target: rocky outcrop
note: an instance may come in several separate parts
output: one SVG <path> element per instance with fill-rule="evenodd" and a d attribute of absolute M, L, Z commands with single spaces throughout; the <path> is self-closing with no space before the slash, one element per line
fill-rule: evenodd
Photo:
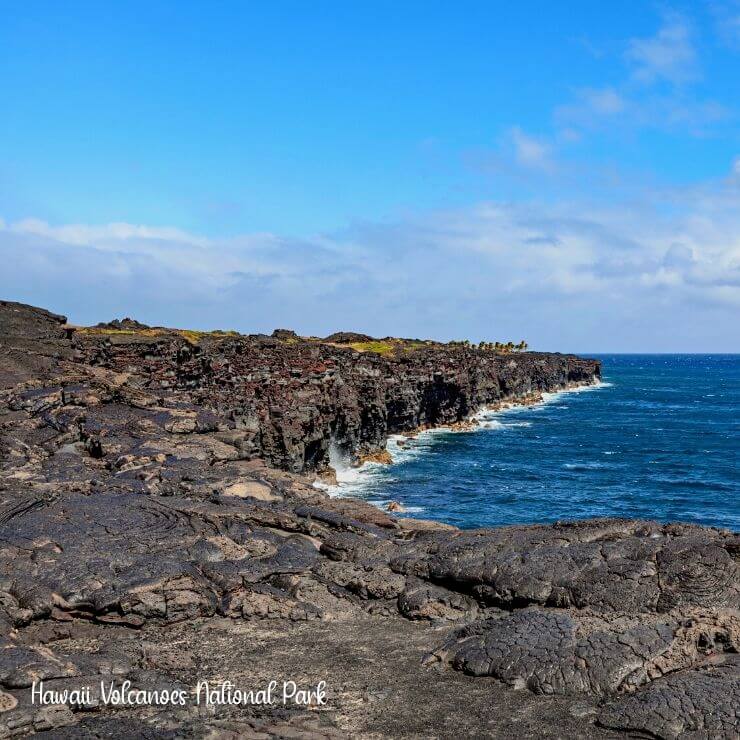
<path fill-rule="evenodd" d="M 369 342 L 374 341 L 374 338 L 368 335 L 354 332 L 335 332 L 324 338 L 325 342 L 340 344 L 347 344 Z"/>
<path fill-rule="evenodd" d="M 392 516 L 359 500 L 330 498 L 293 470 L 311 472 L 325 464 L 326 444 L 354 445 L 353 453 L 381 449 L 388 432 L 465 418 L 477 404 L 594 378 L 598 365 L 567 356 L 527 354 L 507 356 L 438 348 L 386 358 L 298 339 L 186 335 L 166 330 L 71 331 L 57 315 L 5 302 L 0 310 L 0 738 L 35 733 L 48 737 L 613 737 L 622 734 L 655 737 L 734 737 L 740 698 L 738 536 L 728 531 L 687 525 L 613 519 L 472 531 Z M 198 680 L 226 681 L 247 689 L 289 679 L 310 687 L 326 680 L 329 693 L 326 707 L 289 704 L 199 706 L 191 699 Z M 185 706 L 109 706 L 101 702 L 100 683 L 129 681 L 136 690 L 191 692 Z M 40 680 L 54 692 L 94 687 L 84 701 L 43 706 L 31 701 L 31 685 Z"/>
<path fill-rule="evenodd" d="M 100 329 L 107 329 L 129 331 L 140 331 L 152 328 L 149 326 L 129 317 L 126 317 L 122 319 L 115 319 L 109 322 L 101 322 L 96 325 L 95 328 Z"/>
<path fill-rule="evenodd" d="M 5 388 L 33 377 L 47 377 L 55 372 L 61 372 L 60 360 L 72 358 L 72 350 L 70 338 L 71 331 L 65 328 L 66 317 L 51 313 L 45 310 L 7 301 L 0 301 L 0 347 L 2 351 L 2 364 L 0 364 L 0 388 Z"/>

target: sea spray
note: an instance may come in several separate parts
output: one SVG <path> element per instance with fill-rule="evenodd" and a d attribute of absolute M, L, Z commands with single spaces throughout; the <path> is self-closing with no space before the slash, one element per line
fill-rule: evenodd
<path fill-rule="evenodd" d="M 353 465 L 350 456 L 332 439 L 329 446 L 329 462 L 331 467 L 335 472 L 337 483 L 339 485 L 356 483 L 360 474 L 360 466 Z"/>

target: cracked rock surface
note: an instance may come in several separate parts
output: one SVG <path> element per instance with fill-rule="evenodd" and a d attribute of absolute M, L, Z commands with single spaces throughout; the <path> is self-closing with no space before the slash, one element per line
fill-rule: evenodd
<path fill-rule="evenodd" d="M 561 355 L 502 356 L 461 348 L 432 348 L 391 359 L 281 333 L 274 337 L 208 336 L 194 344 L 176 332 L 150 330 L 134 321 L 83 332 L 67 326 L 64 317 L 20 304 L 0 302 L 0 738 L 36 733 L 48 738 L 301 737 L 737 737 L 740 700 L 738 536 L 732 532 L 688 525 L 621 520 L 602 520 L 469 531 L 389 515 L 359 500 L 330 498 L 312 485 L 312 474 L 326 469 L 331 443 L 358 455 L 382 449 L 389 433 L 464 419 L 480 405 L 598 378 L 597 363 Z M 101 701 L 100 683 L 129 681 L 137 691 L 192 691 L 200 680 L 257 689 L 284 679 L 309 687 L 325 680 L 329 702 L 323 707 L 277 702 L 267 705 L 110 706 Z M 53 692 L 94 687 L 83 703 L 32 703 L 31 686 L 41 680 Z"/>

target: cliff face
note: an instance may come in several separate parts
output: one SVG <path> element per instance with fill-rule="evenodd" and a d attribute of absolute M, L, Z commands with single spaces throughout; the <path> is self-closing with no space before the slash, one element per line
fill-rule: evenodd
<path fill-rule="evenodd" d="M 142 389 L 178 396 L 218 412 L 229 420 L 245 456 L 262 456 L 272 465 L 296 472 L 326 469 L 332 444 L 350 457 L 376 452 L 385 446 L 388 435 L 424 427 L 460 422 L 483 405 L 576 384 L 593 382 L 600 377 L 600 363 L 572 356 L 540 353 L 504 354 L 453 346 L 424 346 L 385 357 L 372 352 L 359 352 L 347 347 L 298 338 L 286 331 L 278 334 L 285 338 L 202 336 L 196 345 L 174 332 L 157 334 L 85 331 L 73 334 L 72 341 L 82 362 L 120 372 L 133 373 Z"/>
<path fill-rule="evenodd" d="M 557 355 L 501 356 L 426 346 L 385 358 L 281 334 L 279 339 L 187 335 L 125 322 L 87 332 L 64 328 L 63 318 L 26 306 L 0 302 L 0 739 L 38 732 L 49 738 L 145 737 L 149 738 L 530 737 L 736 737 L 740 697 L 739 538 L 731 532 L 689 525 L 613 519 L 468 531 L 430 522 L 395 518 L 360 500 L 328 497 L 303 476 L 265 464 L 304 469 L 325 466 L 328 440 L 356 449 L 379 448 L 388 432 L 464 418 L 477 404 L 596 377 L 599 364 Z M 327 706 L 271 705 L 197 706 L 193 697 L 197 681 L 227 681 L 242 690 L 263 689 L 272 681 L 295 681 L 306 691 L 327 682 Z M 121 686 L 125 680 L 143 692 L 184 690 L 190 698 L 183 706 L 108 706 L 101 704 L 100 683 Z M 87 699 L 45 706 L 32 701 L 31 686 L 39 680 L 56 693 L 90 687 Z"/>

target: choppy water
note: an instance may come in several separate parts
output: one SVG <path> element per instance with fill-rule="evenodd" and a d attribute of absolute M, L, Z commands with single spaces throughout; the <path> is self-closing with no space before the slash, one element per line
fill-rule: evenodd
<path fill-rule="evenodd" d="M 339 493 L 362 497 L 381 506 L 392 500 L 400 502 L 411 516 L 438 520 L 464 527 L 488 526 L 602 516 L 620 516 L 691 522 L 740 529 L 740 355 L 602 355 L 604 384 L 598 388 L 548 396 L 545 404 L 486 415 L 483 428 L 469 432 L 438 431 L 423 433 L 405 449 L 391 441 L 388 446 L 396 462 L 393 466 L 367 465 L 359 471 L 343 471 Z"/>

